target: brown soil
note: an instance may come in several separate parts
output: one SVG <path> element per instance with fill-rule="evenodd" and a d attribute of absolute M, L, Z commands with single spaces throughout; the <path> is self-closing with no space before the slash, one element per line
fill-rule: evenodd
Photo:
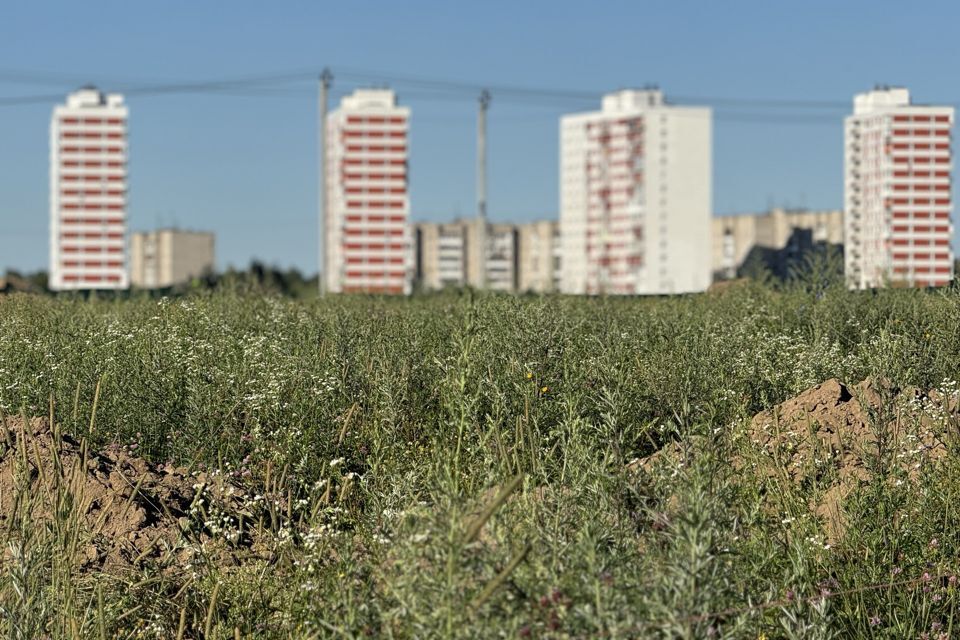
<path fill-rule="evenodd" d="M 924 393 L 916 389 L 900 389 L 884 381 L 867 380 L 851 387 L 831 378 L 768 410 L 754 416 L 745 433 L 751 442 L 731 462 L 736 472 L 750 475 L 757 474 L 797 486 L 802 494 L 811 496 L 808 507 L 823 521 L 828 540 L 834 542 L 843 536 L 848 521 L 843 506 L 846 498 L 856 489 L 872 479 L 878 464 L 885 464 L 895 481 L 916 482 L 924 465 L 934 464 L 946 455 L 945 433 L 947 424 L 955 424 L 960 416 L 957 397 L 943 397 L 936 391 Z M 635 461 L 628 466 L 629 472 L 649 474 L 687 465 L 687 457 L 697 447 L 683 447 L 678 443 L 670 443 L 652 455 Z M 768 508 L 777 512 L 784 508 L 774 491 L 768 494 Z"/>
<path fill-rule="evenodd" d="M 100 453 L 87 452 L 84 445 L 66 435 L 54 434 L 46 419 L 32 419 L 26 424 L 16 417 L 0 427 L 0 530 L 16 529 L 23 523 L 35 530 L 37 524 L 56 524 L 76 536 L 74 559 L 84 570 L 118 570 L 153 561 L 167 568 L 194 561 L 198 552 L 219 564 L 235 562 L 235 554 L 253 545 L 250 532 L 243 527 L 244 508 L 238 497 L 242 493 L 219 476 L 189 473 L 184 469 L 161 468 L 150 464 L 121 447 L 113 446 Z M 237 524 L 236 530 L 245 532 L 219 538 L 206 527 L 212 511 L 221 522 L 226 517 Z"/>
<path fill-rule="evenodd" d="M 944 419 L 956 410 L 956 402 L 944 403 L 936 392 L 925 394 L 915 389 L 899 389 L 887 383 L 868 380 L 851 387 L 831 379 L 755 416 L 748 429 L 750 440 L 760 448 L 754 462 L 770 476 L 778 476 L 809 489 L 815 497 L 810 500 L 810 508 L 823 519 L 828 537 L 833 540 L 842 536 L 846 522 L 842 507 L 844 499 L 857 487 L 870 480 L 877 464 L 887 464 L 890 470 L 915 482 L 922 466 L 943 458 L 947 450 L 942 438 Z M 735 466 L 744 467 L 748 461 L 742 459 L 735 461 Z"/>

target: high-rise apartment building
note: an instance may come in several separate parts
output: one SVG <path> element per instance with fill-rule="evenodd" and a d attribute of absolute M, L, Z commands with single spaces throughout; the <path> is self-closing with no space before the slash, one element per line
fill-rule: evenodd
<path fill-rule="evenodd" d="M 398 106 L 394 91 L 365 89 L 356 91 L 342 99 L 340 106 L 329 114 L 326 123 L 327 154 L 325 165 L 327 187 L 325 208 L 326 242 L 323 274 L 329 292 L 359 292 L 401 294 L 410 292 L 409 237 L 408 227 L 409 205 L 407 162 L 410 108 Z"/>
<path fill-rule="evenodd" d="M 854 113 L 845 119 L 845 273 L 851 288 L 873 288 L 890 282 L 918 286 L 940 286 L 949 283 L 953 275 L 951 208 L 951 142 L 954 107 L 912 105 L 908 89 L 882 87 L 854 96 Z"/>
<path fill-rule="evenodd" d="M 68 95 L 66 104 L 55 106 L 50 127 L 50 243 L 49 286 L 53 290 L 102 289 L 126 289 L 129 285 L 126 260 L 127 192 L 127 125 L 128 111 L 120 94 L 104 94 L 91 86 Z"/>
<path fill-rule="evenodd" d="M 577 294 L 663 294 L 702 291 L 710 285 L 711 177 L 711 112 L 709 108 L 680 107 L 666 104 L 660 90 L 624 90 L 604 96 L 601 111 L 564 116 L 560 125 L 560 220 L 563 249 L 562 291 Z"/>
<path fill-rule="evenodd" d="M 209 232 L 199 232 L 176 229 L 159 229 L 155 231 L 132 233 L 130 244 L 130 277 L 132 286 L 145 289 L 165 288 L 189 282 L 193 278 L 212 273 L 214 266 L 214 234 Z"/>

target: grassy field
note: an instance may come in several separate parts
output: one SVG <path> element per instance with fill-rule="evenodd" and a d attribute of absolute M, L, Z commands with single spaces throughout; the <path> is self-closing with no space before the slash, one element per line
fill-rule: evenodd
<path fill-rule="evenodd" d="M 56 429 L 100 450 L 112 445 L 150 460 L 221 478 L 235 486 L 256 526 L 257 545 L 242 545 L 244 519 L 191 511 L 180 545 L 227 550 L 202 563 L 140 558 L 126 566 L 93 571 L 78 557 L 86 531 L 69 486 L 53 482 L 53 516 L 36 516 L 29 477 L 13 482 L 19 489 L 0 526 L 0 627 L 6 637 L 217 637 L 538 637 L 954 638 L 960 541 L 960 462 L 950 414 L 938 424 L 948 455 L 904 476 L 879 443 L 869 479 L 843 500 L 848 526 L 837 538 L 807 506 L 822 487 L 732 462 L 760 454 L 747 433 L 751 416 L 831 377 L 853 384 L 868 377 L 952 393 L 960 376 L 960 295 L 955 291 L 849 293 L 839 286 L 745 284 L 716 293 L 671 299 L 596 299 L 455 294 L 400 300 L 336 297 L 309 303 L 230 292 L 172 300 L 91 301 L 18 296 L 0 298 L 0 406 L 7 418 L 54 415 Z M 29 474 L 31 451 L 14 443 L 5 448 L 15 479 Z M 679 454 L 637 464 L 665 446 Z"/>

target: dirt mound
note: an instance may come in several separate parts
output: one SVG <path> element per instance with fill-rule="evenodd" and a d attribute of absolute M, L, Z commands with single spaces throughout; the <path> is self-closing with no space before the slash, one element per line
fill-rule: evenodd
<path fill-rule="evenodd" d="M 219 475 L 192 474 L 181 468 L 157 467 L 132 454 L 129 450 L 115 445 L 98 454 L 87 451 L 85 444 L 51 429 L 47 419 L 24 420 L 15 417 L 0 427 L 0 526 L 21 525 L 35 529 L 37 524 L 52 524 L 76 538 L 76 562 L 85 569 L 119 570 L 151 561 L 169 567 L 191 561 L 198 550 L 221 562 L 229 562 L 228 555 L 254 546 L 252 531 L 242 520 L 253 521 L 238 489 Z"/>
<path fill-rule="evenodd" d="M 860 484 L 869 481 L 878 465 L 883 465 L 910 480 L 915 480 L 922 466 L 945 456 L 947 450 L 943 440 L 945 419 L 956 412 L 956 398 L 943 398 L 938 392 L 923 393 L 916 389 L 900 389 L 886 382 L 866 380 L 850 388 L 832 378 L 756 416 L 750 422 L 748 434 L 753 444 L 759 446 L 759 466 L 769 475 L 785 476 L 791 481 L 810 489 L 815 496 L 809 506 L 824 520 L 829 538 L 835 539 L 843 534 L 845 523 L 841 502 Z M 735 461 L 739 467 L 748 463 L 743 459 Z"/>
<path fill-rule="evenodd" d="M 915 388 L 900 389 L 886 381 L 866 380 L 849 387 L 835 379 L 829 379 L 772 408 L 754 415 L 745 432 L 749 441 L 731 460 L 732 467 L 741 475 L 766 477 L 791 483 L 799 488 L 801 494 L 810 496 L 808 506 L 824 523 L 828 540 L 832 542 L 844 536 L 847 520 L 843 508 L 844 500 L 857 488 L 872 479 L 877 469 L 884 467 L 894 482 L 914 482 L 919 478 L 921 469 L 946 457 L 949 426 L 960 422 L 960 394 L 944 395 L 937 391 L 923 392 Z M 688 464 L 699 448 L 694 438 L 685 444 L 670 442 L 651 455 L 631 462 L 626 468 L 629 472 L 646 476 L 659 473 L 674 474 Z M 768 509 L 779 513 L 785 506 L 775 495 L 768 495 Z"/>

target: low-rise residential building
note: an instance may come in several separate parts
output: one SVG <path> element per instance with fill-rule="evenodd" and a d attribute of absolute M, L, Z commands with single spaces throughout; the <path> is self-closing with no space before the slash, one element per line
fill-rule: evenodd
<path fill-rule="evenodd" d="M 515 287 L 516 231 L 514 225 L 485 223 L 478 217 L 443 223 L 426 222 L 416 223 L 413 228 L 415 279 L 421 288 L 428 290 L 467 286 L 507 291 L 512 291 Z"/>
<path fill-rule="evenodd" d="M 156 231 L 132 233 L 130 246 L 131 266 L 130 278 L 132 286 L 146 289 L 165 288 L 188 282 L 193 278 L 212 272 L 214 268 L 214 233 L 187 231 L 176 229 L 160 229 Z"/>
<path fill-rule="evenodd" d="M 458 220 L 451 223 L 440 223 L 422 222 L 414 224 L 412 233 L 414 256 L 413 260 L 415 280 L 420 288 L 427 290 L 439 290 L 450 287 L 463 287 L 467 282 L 467 254 L 470 234 L 468 226 L 462 221 Z"/>
<path fill-rule="evenodd" d="M 559 224 L 556 220 L 543 220 L 534 222 L 518 225 L 518 291 L 523 292 L 552 292 L 559 291 L 562 272 L 562 249 Z"/>
<path fill-rule="evenodd" d="M 497 291 L 512 292 L 517 290 L 518 260 L 517 226 L 512 224 L 504 223 L 487 224 L 483 239 L 486 244 L 484 267 L 484 280 L 478 284 L 482 287 Z"/>
<path fill-rule="evenodd" d="M 839 247 L 843 245 L 844 231 L 843 212 L 839 210 L 825 210 L 815 211 L 775 208 L 763 214 L 745 214 L 714 217 L 712 221 L 712 267 L 714 280 L 730 279 L 738 276 L 746 264 L 756 261 L 768 268 L 773 274 L 782 277 L 786 276 L 790 266 L 813 248 L 827 245 Z"/>

